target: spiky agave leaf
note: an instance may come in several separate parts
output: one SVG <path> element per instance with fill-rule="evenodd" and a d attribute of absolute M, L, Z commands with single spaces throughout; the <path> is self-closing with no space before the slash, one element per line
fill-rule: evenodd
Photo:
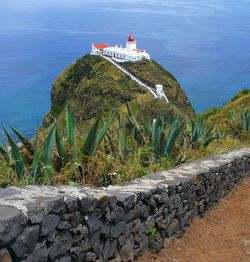
<path fill-rule="evenodd" d="M 233 109 L 230 113 L 231 119 L 234 121 L 239 121 L 239 117 L 235 111 Z"/>
<path fill-rule="evenodd" d="M 246 131 L 250 131 L 250 110 L 248 109 L 244 110 L 241 113 L 241 123 L 242 129 Z"/>
<path fill-rule="evenodd" d="M 132 117 L 133 115 L 133 113 L 131 109 L 129 101 L 128 103 L 127 101 L 126 106 L 128 114 L 128 115 Z"/>
<path fill-rule="evenodd" d="M 119 127 L 118 142 L 118 152 L 120 157 L 123 162 L 125 159 L 127 148 L 127 142 L 126 131 L 124 126 L 123 125 L 120 129 Z"/>
<path fill-rule="evenodd" d="M 218 129 L 217 131 L 216 129 L 216 139 L 220 142 L 221 141 L 225 138 L 227 131 L 226 130 L 222 130 Z"/>
<path fill-rule="evenodd" d="M 39 143 L 39 129 L 37 129 L 35 141 L 34 150 L 33 156 L 32 167 L 33 175 L 35 176 L 37 172 L 40 161 Z"/>
<path fill-rule="evenodd" d="M 94 156 L 95 154 L 96 138 L 97 138 L 98 128 L 100 120 L 100 115 L 92 126 L 87 136 L 86 140 L 82 149 L 83 154 L 87 156 Z"/>
<path fill-rule="evenodd" d="M 67 100 L 66 107 L 65 118 L 66 122 L 66 126 L 67 140 L 72 147 L 73 151 L 72 158 L 73 160 L 77 158 L 76 140 L 76 135 L 75 122 L 75 118 L 74 114 L 71 109 Z"/>
<path fill-rule="evenodd" d="M 153 119 L 152 130 L 151 140 L 151 144 L 153 151 L 156 155 L 159 155 L 159 150 L 160 141 L 161 141 L 164 130 L 165 122 L 163 114 L 159 113 L 158 115 L 157 113 L 157 118 L 155 119 Z"/>
<path fill-rule="evenodd" d="M 2 155 L 4 159 L 7 163 L 10 163 L 10 157 L 7 151 L 0 145 L 0 152 Z"/>
<path fill-rule="evenodd" d="M 132 132 L 134 139 L 139 145 L 143 145 L 145 142 L 145 141 L 142 130 L 141 130 L 140 126 L 135 118 L 128 115 L 127 117 L 130 129 Z"/>
<path fill-rule="evenodd" d="M 232 125 L 233 126 L 230 126 L 232 133 L 233 138 L 234 137 L 239 134 L 239 132 L 238 128 Z"/>
<path fill-rule="evenodd" d="M 198 147 L 199 144 L 204 140 L 204 136 L 206 131 L 206 127 L 208 123 L 207 120 L 200 120 L 196 119 L 191 121 L 192 128 L 191 135 L 191 145 L 193 149 Z"/>
<path fill-rule="evenodd" d="M 198 144 L 200 136 L 201 136 L 201 131 L 203 123 L 202 119 L 201 121 L 197 120 L 191 120 L 191 142 L 192 148 L 196 148 Z"/>
<path fill-rule="evenodd" d="M 29 151 L 32 149 L 32 145 L 28 139 L 21 133 L 13 127 L 11 125 L 10 127 L 12 130 L 17 136 L 22 143 L 25 148 Z"/>
<path fill-rule="evenodd" d="M 22 175 L 23 177 L 25 165 L 23 157 L 17 145 L 10 135 L 7 130 L 3 127 L 5 133 L 12 150 L 11 153 L 15 161 L 15 169 L 17 176 L 21 177 Z"/>
<path fill-rule="evenodd" d="M 134 139 L 135 139 L 137 143 L 141 145 L 145 143 L 145 140 L 143 136 L 143 133 L 138 122 L 131 109 L 129 102 L 127 102 L 126 105 L 128 114 L 127 118 L 131 127 L 132 127 L 131 130 L 132 128 Z"/>
<path fill-rule="evenodd" d="M 57 125 L 56 124 L 55 131 L 55 135 L 56 145 L 59 155 L 63 160 L 64 164 L 65 164 L 67 159 L 67 155 L 63 139 L 63 137 Z"/>
<path fill-rule="evenodd" d="M 53 148 L 55 144 L 55 129 L 56 125 L 54 122 L 50 127 L 46 138 L 44 146 L 42 152 L 41 160 L 44 166 L 50 166 L 52 161 L 52 158 Z"/>
<path fill-rule="evenodd" d="M 198 127 L 198 121 L 196 121 L 192 119 L 191 122 L 191 145 L 193 149 L 196 146 L 198 135 L 197 131 Z"/>
<path fill-rule="evenodd" d="M 136 118 L 133 113 L 130 106 L 129 102 L 127 102 L 126 105 L 127 110 L 128 114 L 128 118 L 133 125 L 136 129 L 140 130 L 140 126 L 136 119 Z"/>
<path fill-rule="evenodd" d="M 118 136 L 118 152 L 119 156 L 123 162 L 124 160 L 125 162 L 125 158 L 127 153 L 127 138 L 126 127 L 124 125 L 121 114 L 119 119 Z"/>
<path fill-rule="evenodd" d="M 152 133 L 152 125 L 148 117 L 146 115 L 143 120 L 143 124 L 145 132 L 149 135 L 153 134 Z"/>
<path fill-rule="evenodd" d="M 204 141 L 203 146 L 206 147 L 215 139 L 218 137 L 213 135 L 214 127 L 215 126 L 211 126 L 207 131 L 204 136 Z"/>
<path fill-rule="evenodd" d="M 112 155 L 112 156 L 116 157 L 116 150 L 117 152 L 116 147 L 116 145 L 114 143 L 113 139 L 114 139 L 109 132 L 109 130 L 106 134 L 106 135 L 105 139 L 108 145 L 109 145 L 109 149 Z"/>
<path fill-rule="evenodd" d="M 75 120 L 74 115 L 70 108 L 68 101 L 66 104 L 66 110 L 65 117 L 66 123 L 67 139 L 69 143 L 71 146 L 75 146 Z"/>
<path fill-rule="evenodd" d="M 51 177 L 53 173 L 53 169 L 51 165 L 48 165 L 44 166 L 44 173 L 49 177 Z"/>
<path fill-rule="evenodd" d="M 184 127 L 185 123 L 185 121 L 181 121 L 180 125 L 179 123 L 178 125 L 179 118 L 179 114 L 177 114 L 174 119 L 172 124 L 169 130 L 168 134 L 166 138 L 166 141 L 164 149 L 164 156 L 170 156 L 174 146 L 178 138 Z"/>
<path fill-rule="evenodd" d="M 116 111 L 113 111 L 110 116 L 108 120 L 104 125 L 100 131 L 98 131 L 96 139 L 96 145 L 94 150 L 95 150 L 94 154 L 96 153 L 96 149 L 97 150 L 105 136 L 109 128 L 117 114 L 116 115 Z"/>

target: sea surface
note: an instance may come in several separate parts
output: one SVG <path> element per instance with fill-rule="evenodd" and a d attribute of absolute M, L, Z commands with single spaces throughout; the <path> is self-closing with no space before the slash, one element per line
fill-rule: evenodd
<path fill-rule="evenodd" d="M 138 46 L 147 50 L 153 58 L 176 76 L 192 103 L 196 111 L 200 112 L 212 106 L 220 106 L 241 89 L 250 86 L 250 0 L 121 0 L 0 0 L 0 123 L 6 125 L 11 124 L 26 134 L 32 135 L 35 129 L 40 125 L 45 113 L 50 109 L 50 93 L 53 81 L 64 68 L 77 59 L 89 52 L 92 42 L 107 42 L 111 44 L 124 44 L 129 32 L 133 32 L 137 40 Z"/>

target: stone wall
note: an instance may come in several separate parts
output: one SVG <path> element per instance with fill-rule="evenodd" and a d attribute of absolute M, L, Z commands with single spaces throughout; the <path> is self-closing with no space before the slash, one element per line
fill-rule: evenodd
<path fill-rule="evenodd" d="M 121 186 L 111 186 L 107 188 L 57 187 L 47 187 L 29 186 L 22 188 L 9 188 L 0 190 L 0 261 L 20 261 L 33 262 L 54 261 L 58 262 L 79 261 L 132 261 L 150 249 L 158 251 L 172 239 L 181 236 L 195 215 L 200 215 L 210 208 L 238 182 L 248 174 L 250 169 L 250 147 L 180 166 L 174 169 L 146 176 Z"/>

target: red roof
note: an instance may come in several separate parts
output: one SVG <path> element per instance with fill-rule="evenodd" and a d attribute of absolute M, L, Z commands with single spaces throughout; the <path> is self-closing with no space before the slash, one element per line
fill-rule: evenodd
<path fill-rule="evenodd" d="M 98 49 L 102 49 L 105 48 L 110 47 L 110 45 L 105 43 L 100 43 L 102 44 L 94 44 L 94 47 Z"/>

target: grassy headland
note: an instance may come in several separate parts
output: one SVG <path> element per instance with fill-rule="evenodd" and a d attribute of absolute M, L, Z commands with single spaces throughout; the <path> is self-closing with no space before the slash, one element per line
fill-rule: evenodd
<path fill-rule="evenodd" d="M 159 83 L 163 85 L 170 103 L 168 104 L 160 100 L 154 99 L 150 93 L 135 82 L 113 65 L 101 57 L 96 56 L 86 55 L 71 65 L 56 79 L 52 88 L 51 97 L 52 106 L 50 111 L 45 118 L 44 125 L 48 126 L 55 118 L 59 119 L 63 112 L 67 100 L 75 113 L 76 121 L 81 122 L 89 120 L 95 117 L 100 113 L 107 116 L 111 110 L 120 107 L 122 111 L 126 102 L 132 102 L 131 106 L 140 106 L 140 113 L 153 117 L 155 113 L 165 111 L 169 116 L 169 120 L 172 121 L 174 113 L 179 112 L 185 116 L 190 117 L 194 115 L 194 111 L 190 103 L 180 85 L 172 75 L 155 62 L 143 60 L 136 63 L 130 63 L 124 64 L 128 70 L 140 79 L 152 87 Z"/>

